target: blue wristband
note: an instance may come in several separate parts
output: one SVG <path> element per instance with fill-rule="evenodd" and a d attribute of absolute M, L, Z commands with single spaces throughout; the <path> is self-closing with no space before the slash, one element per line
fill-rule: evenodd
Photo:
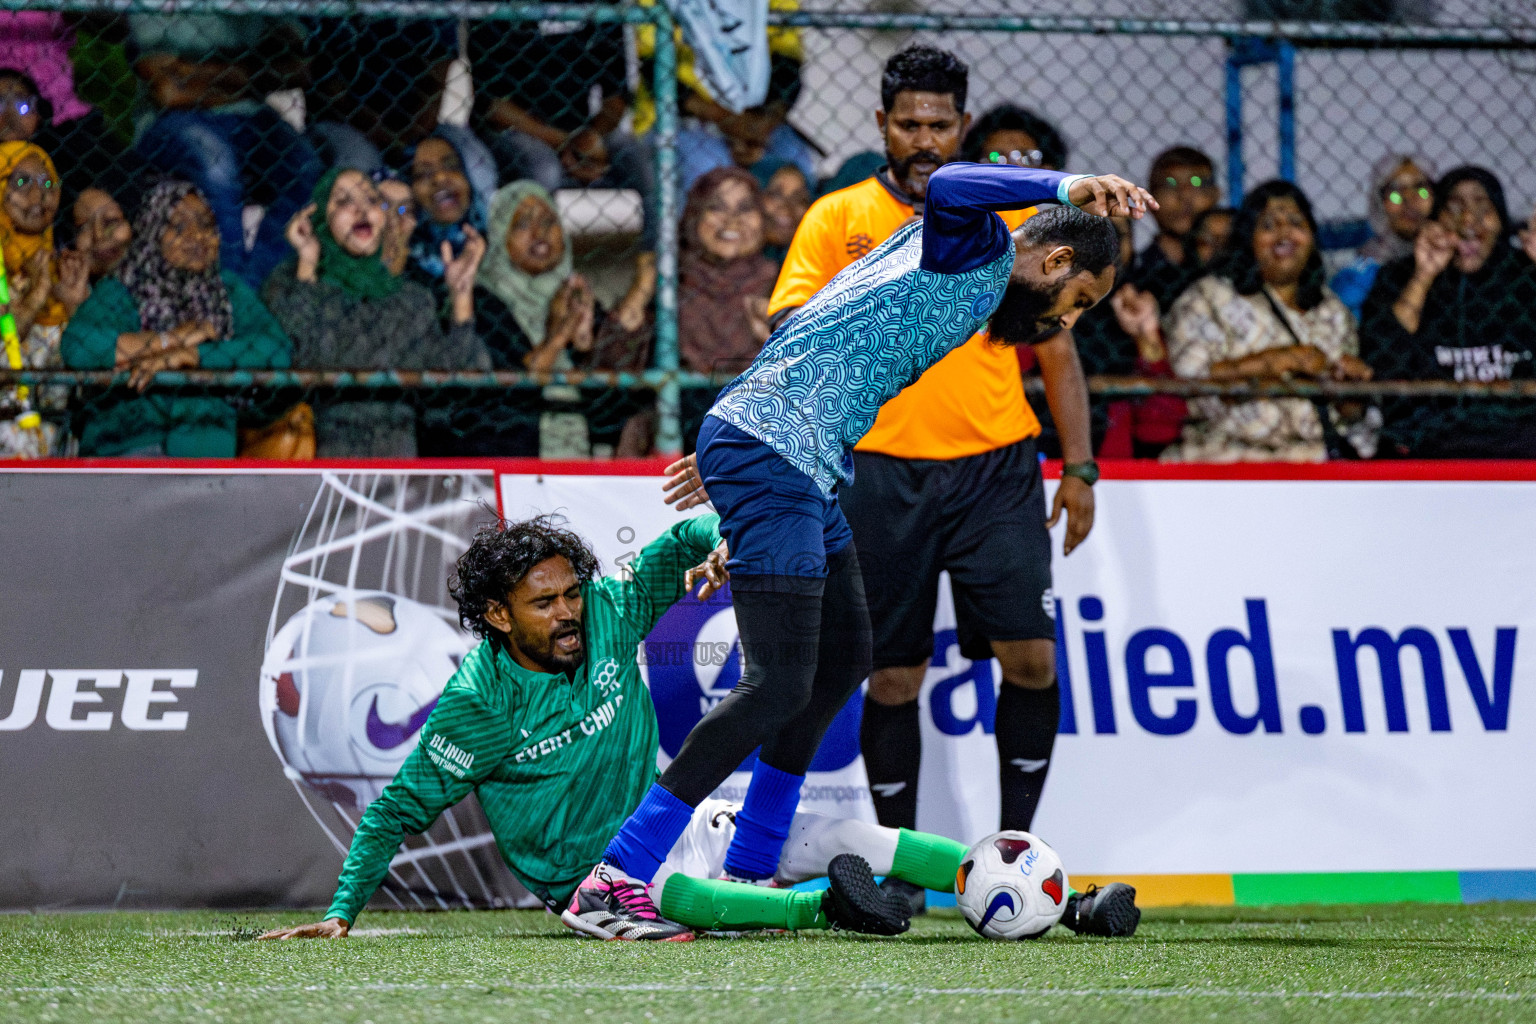
<path fill-rule="evenodd" d="M 1057 198 L 1059 203 L 1076 208 L 1076 204 L 1072 203 L 1069 197 L 1070 189 L 1079 181 L 1094 176 L 1085 174 L 1066 176 L 1058 183 Z"/>

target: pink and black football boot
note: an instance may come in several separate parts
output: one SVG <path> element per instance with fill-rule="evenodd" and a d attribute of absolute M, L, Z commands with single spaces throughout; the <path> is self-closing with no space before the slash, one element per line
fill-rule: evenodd
<path fill-rule="evenodd" d="M 599 862 L 576 890 L 561 917 L 562 923 L 574 930 L 603 940 L 689 942 L 695 937 L 691 929 L 662 918 L 650 895 L 651 886 L 632 878 L 613 865 Z"/>

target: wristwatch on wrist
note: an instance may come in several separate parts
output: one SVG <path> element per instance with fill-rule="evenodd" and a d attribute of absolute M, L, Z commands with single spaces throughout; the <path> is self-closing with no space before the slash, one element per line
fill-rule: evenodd
<path fill-rule="evenodd" d="M 1075 477 L 1081 480 L 1091 487 L 1099 480 L 1100 472 L 1098 465 L 1094 459 L 1082 462 L 1064 464 L 1061 473 L 1062 477 Z"/>

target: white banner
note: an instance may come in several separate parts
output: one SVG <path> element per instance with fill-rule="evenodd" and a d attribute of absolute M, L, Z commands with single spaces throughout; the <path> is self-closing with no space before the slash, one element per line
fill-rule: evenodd
<path fill-rule="evenodd" d="M 1098 523 L 1082 549 L 1055 564 L 1064 726 L 1036 827 L 1081 875 L 1526 869 L 1536 866 L 1536 712 L 1529 703 L 1532 652 L 1519 635 L 1536 613 L 1535 482 L 1106 480 L 1098 485 Z M 990 728 L 999 671 L 959 658 L 947 593 L 935 621 L 937 655 L 923 691 L 924 758 L 918 825 L 969 841 L 997 827 L 997 761 Z M 509 517 L 561 510 L 611 567 L 675 521 L 654 477 L 503 476 L 503 508 Z M 810 782 L 808 804 L 829 813 L 871 815 L 857 740 L 857 711 L 848 709 L 818 758 L 831 770 Z M 735 681 L 730 656 L 651 680 L 663 721 L 664 748 Z M 683 615 L 669 627 L 668 642 L 733 645 L 736 630 L 730 616 Z"/>

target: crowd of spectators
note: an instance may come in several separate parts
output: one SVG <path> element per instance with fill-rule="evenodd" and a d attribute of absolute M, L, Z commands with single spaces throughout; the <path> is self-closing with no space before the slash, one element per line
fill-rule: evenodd
<path fill-rule="evenodd" d="M 454 21 L 0 11 L 0 242 L 22 367 L 126 372 L 127 387 L 41 387 L 25 397 L 43 425 L 23 427 L 21 393 L 12 388 L 0 404 L 0 455 L 342 456 L 647 454 L 658 424 L 644 389 L 555 383 L 499 390 L 465 389 L 434 403 L 409 390 L 189 390 L 156 383 L 158 372 L 192 369 L 609 371 L 636 375 L 654 365 L 657 217 L 653 100 L 627 69 L 621 24 L 477 22 L 461 35 Z M 1150 161 L 1156 235 L 1138 252 L 1123 220 L 1117 289 L 1073 331 L 1089 375 L 1222 381 L 1402 379 L 1489 382 L 1536 376 L 1536 220 L 1518 233 L 1498 178 L 1483 167 L 1438 171 L 1421 156 L 1394 152 L 1378 162 L 1365 186 L 1372 237 L 1346 260 L 1326 260 L 1309 197 L 1292 183 L 1270 181 L 1224 207 L 1216 162 L 1197 149 L 1176 145 Z M 678 335 L 681 367 L 723 382 L 749 364 L 771 331 L 766 305 L 786 250 L 814 197 L 864 179 L 885 157 L 860 153 L 819 181 L 816 146 L 789 119 L 801 91 L 801 38 L 795 29 L 770 28 L 771 86 L 763 104 L 738 114 L 715 102 L 680 35 Z M 1447 398 L 1356 401 L 1153 396 L 1096 403 L 1095 448 L 1100 456 L 1215 461 L 1536 455 L 1536 402 Z M 578 241 L 557 194 L 570 189 L 625 189 L 638 199 L 638 232 L 610 304 L 578 266 Z M 1069 168 L 1069 143 L 1041 113 L 1005 103 L 975 114 L 959 158 Z M 684 434 L 697 429 L 714 391 L 683 390 Z M 654 28 L 635 31 L 642 83 L 648 81 Z"/>
<path fill-rule="evenodd" d="M 1366 188 L 1372 237 L 1330 274 L 1309 197 L 1293 183 L 1273 180 L 1249 191 L 1238 210 L 1222 207 L 1215 160 L 1182 145 L 1156 155 L 1149 168 L 1149 187 L 1158 203 L 1155 238 L 1132 256 L 1128 223 L 1123 226 L 1120 282 L 1107 303 L 1083 316 L 1075 331 L 1085 370 L 1091 374 L 1236 382 L 1407 380 L 1489 383 L 1536 377 L 1536 216 L 1517 237 L 1500 180 L 1484 167 L 1462 166 L 1437 176 L 1424 157 L 1393 153 L 1378 163 Z M 1103 456 L 1157 457 L 1167 461 L 1310 461 L 1391 457 L 1536 458 L 1536 402 L 1454 397 L 1329 402 L 1297 398 L 1241 400 L 1205 397 L 1184 401 L 1161 395 L 1107 403 L 1098 418 L 1096 450 Z"/>

